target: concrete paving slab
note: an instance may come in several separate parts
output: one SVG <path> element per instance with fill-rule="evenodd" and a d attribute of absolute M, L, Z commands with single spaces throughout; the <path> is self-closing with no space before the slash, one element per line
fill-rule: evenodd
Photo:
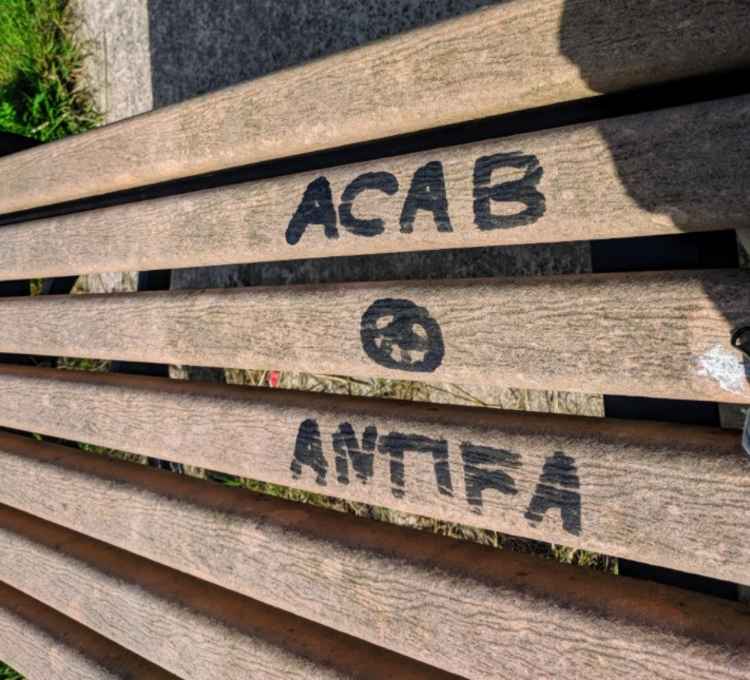
<path fill-rule="evenodd" d="M 148 0 L 76 0 L 85 40 L 88 44 L 90 56 L 87 65 L 89 79 L 100 111 L 104 114 L 106 124 L 152 110 L 153 106 L 148 7 Z"/>

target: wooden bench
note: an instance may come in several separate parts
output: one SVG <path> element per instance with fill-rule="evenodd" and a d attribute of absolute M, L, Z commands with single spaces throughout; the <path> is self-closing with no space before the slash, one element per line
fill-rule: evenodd
<path fill-rule="evenodd" d="M 750 228 L 749 5 L 729 0 L 631 4 L 517 0 L 303 66 L 58 142 L 0 157 L 0 320 L 0 480 L 0 657 L 33 678 L 420 678 L 617 677 L 640 678 L 747 678 L 750 674 L 750 610 L 746 604 L 652 581 L 607 574 L 255 493 L 80 450 L 71 443 L 81 442 L 605 555 L 750 587 L 750 464 L 736 431 L 702 423 L 696 414 L 750 401 L 747 364 L 730 342 L 731 331 L 750 323 L 750 272 L 718 267 L 708 251 L 731 231 Z M 591 240 L 612 253 L 641 250 L 640 264 L 621 266 L 615 258 L 581 275 L 374 282 L 204 290 L 158 290 L 106 295 L 22 295 L 30 278 L 44 277 L 46 293 L 65 293 L 79 274 Z M 598 393 L 626 399 L 631 410 L 606 406 L 607 416 L 637 412 L 637 419 L 566 416 L 182 381 L 152 376 L 58 370 L 27 356 L 314 372 L 355 376 Z M 668 405 L 678 422 L 652 420 Z M 693 254 L 680 250 L 691 233 L 698 241 Z"/>

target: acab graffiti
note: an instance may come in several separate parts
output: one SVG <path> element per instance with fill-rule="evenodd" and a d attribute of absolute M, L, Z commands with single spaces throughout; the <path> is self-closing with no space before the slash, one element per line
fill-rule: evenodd
<path fill-rule="evenodd" d="M 331 443 L 334 454 L 335 477 L 338 484 L 349 485 L 353 478 L 364 485 L 373 481 L 375 460 L 380 456 L 388 466 L 391 493 L 394 498 L 404 498 L 407 493 L 408 456 L 428 457 L 432 464 L 437 492 L 444 496 L 455 497 L 450 461 L 450 449 L 446 439 L 395 431 L 380 435 L 375 425 L 367 425 L 359 438 L 350 422 L 341 422 L 331 436 Z M 573 457 L 561 451 L 554 451 L 545 459 L 529 503 L 522 516 L 534 527 L 551 511 L 559 512 L 564 530 L 574 535 L 580 535 L 582 529 L 580 483 L 576 463 Z M 513 473 L 523 466 L 522 455 L 509 450 L 465 441 L 458 445 L 464 478 L 465 501 L 473 512 L 481 514 L 484 506 L 484 495 L 491 491 L 512 497 L 519 493 Z M 295 480 L 312 473 L 318 485 L 327 486 L 331 467 L 325 453 L 319 425 L 314 418 L 308 418 L 299 425 L 290 469 Z"/>
<path fill-rule="evenodd" d="M 475 226 L 482 231 L 510 228 L 531 224 L 545 213 L 545 196 L 537 189 L 544 170 L 535 155 L 518 152 L 504 152 L 477 158 L 473 171 L 473 213 Z M 327 239 L 339 239 L 339 226 L 358 237 L 377 237 L 385 232 L 385 221 L 379 216 L 356 217 L 354 207 L 355 200 L 365 191 L 377 191 L 390 198 L 400 191 L 397 176 L 385 171 L 363 173 L 353 179 L 343 190 L 337 212 L 330 182 L 326 176 L 320 176 L 308 184 L 284 234 L 288 245 L 295 245 L 300 242 L 306 231 L 313 226 L 322 226 Z M 451 217 L 443 163 L 435 159 L 417 168 L 413 175 L 400 212 L 399 227 L 401 233 L 412 233 L 418 212 L 425 211 L 431 214 L 438 232 L 454 232 Z M 522 172 L 521 178 L 492 183 L 492 172 L 501 169 L 509 169 Z M 507 210 L 493 211 L 493 204 L 522 205 L 520 210 L 507 214 Z"/>

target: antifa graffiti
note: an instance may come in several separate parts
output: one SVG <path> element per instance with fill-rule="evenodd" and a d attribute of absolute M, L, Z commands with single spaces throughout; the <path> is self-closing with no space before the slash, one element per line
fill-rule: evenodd
<path fill-rule="evenodd" d="M 437 493 L 444 496 L 456 497 L 451 473 L 449 444 L 445 439 L 410 433 L 392 432 L 382 435 L 373 424 L 364 429 L 360 439 L 350 422 L 341 422 L 332 435 L 332 444 L 335 455 L 336 478 L 339 484 L 349 485 L 353 477 L 361 484 L 370 484 L 374 476 L 374 462 L 377 454 L 387 463 L 392 496 L 399 499 L 407 496 L 409 460 L 415 457 L 431 461 Z M 558 513 L 565 531 L 578 537 L 582 530 L 580 483 L 575 458 L 560 451 L 556 451 L 546 459 L 526 510 L 523 515 L 531 526 L 536 526 L 552 511 Z M 510 496 L 519 495 L 513 473 L 522 467 L 521 455 L 509 450 L 463 441 L 460 448 L 466 502 L 472 512 L 479 514 L 483 512 L 485 494 L 492 492 Z M 325 455 L 318 422 L 307 418 L 300 424 L 290 468 L 294 480 L 301 478 L 307 468 L 315 477 L 316 484 L 327 486 L 329 465 Z"/>
<path fill-rule="evenodd" d="M 349 484 L 349 473 L 348 462 L 350 459 L 358 481 L 365 483 L 373 476 L 374 451 L 377 439 L 377 429 L 373 426 L 367 427 L 364 431 L 361 445 L 359 444 L 352 426 L 344 421 L 333 435 L 333 447 L 336 454 L 336 468 L 338 481 L 343 484 Z"/>
<path fill-rule="evenodd" d="M 444 356 L 444 344 L 441 330 L 436 320 L 432 318 L 426 309 L 404 299 L 381 299 L 374 302 L 364 313 L 361 322 L 361 339 L 364 350 L 370 359 L 387 368 L 416 372 L 432 372 L 440 365 Z"/>
<path fill-rule="evenodd" d="M 517 227 L 532 224 L 545 214 L 545 196 L 537 189 L 544 171 L 536 155 L 511 152 L 484 156 L 476 160 L 473 172 L 473 200 L 474 222 L 477 228 L 483 231 Z M 370 238 L 385 233 L 385 221 L 379 216 L 357 216 L 354 206 L 357 198 L 365 191 L 377 191 L 390 198 L 400 191 L 398 179 L 392 173 L 381 171 L 360 174 L 343 189 L 337 213 L 329 180 L 324 176 L 318 177 L 308 185 L 286 229 L 286 240 L 289 245 L 298 244 L 309 227 L 322 227 L 326 239 L 339 239 L 339 225 L 354 235 Z M 412 234 L 418 213 L 423 212 L 430 214 L 438 232 L 445 233 L 453 232 L 443 163 L 435 159 L 417 168 L 413 175 L 400 212 L 399 229 L 401 233 Z M 508 169 L 524 173 L 517 179 L 493 182 L 493 171 Z"/>
<path fill-rule="evenodd" d="M 393 432 L 382 438 L 379 450 L 390 457 L 391 490 L 394 497 L 400 498 L 404 497 L 405 481 L 405 472 L 404 457 L 406 452 L 424 453 L 431 454 L 437 486 L 440 493 L 444 495 L 453 496 L 453 490 L 448 459 L 448 446 L 445 440 L 438 440 L 423 436 L 411 434 L 409 435 Z"/>
<path fill-rule="evenodd" d="M 482 493 L 486 490 L 493 489 L 503 494 L 514 495 L 518 493 L 514 480 L 506 470 L 517 469 L 521 467 L 521 458 L 519 454 L 506 450 L 464 442 L 461 446 L 461 454 L 464 467 L 466 494 L 467 500 L 473 511 L 480 513 L 483 504 Z"/>
<path fill-rule="evenodd" d="M 580 484 L 574 459 L 562 452 L 557 451 L 545 461 L 541 475 L 528 509 L 525 516 L 534 525 L 542 520 L 544 515 L 550 508 L 557 507 L 561 509 L 563 523 L 563 527 L 572 534 L 579 535 L 581 531 L 581 510 L 580 495 L 578 491 Z"/>
<path fill-rule="evenodd" d="M 316 472 L 316 483 L 320 485 L 326 485 L 328 464 L 323 454 L 320 432 L 317 422 L 311 418 L 301 422 L 296 442 L 294 456 L 291 465 L 291 470 L 294 477 L 298 478 L 302 473 L 303 466 L 307 466 Z"/>

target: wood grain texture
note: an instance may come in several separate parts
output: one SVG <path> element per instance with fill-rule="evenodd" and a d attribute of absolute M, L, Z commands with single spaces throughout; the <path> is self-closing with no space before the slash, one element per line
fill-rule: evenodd
<path fill-rule="evenodd" d="M 634 6 L 621 3 L 594 3 L 589 0 L 518 0 L 294 68 L 37 149 L 0 160 L 0 213 L 8 212 L 266 160 L 300 154 L 573 99 L 749 65 L 750 53 L 745 28 L 750 20 L 750 7 L 734 0 L 671 0 Z"/>
<path fill-rule="evenodd" d="M 651 113 L 370 162 L 113 207 L 4 227 L 0 239 L 0 280 L 88 273 L 184 267 L 345 255 L 638 236 L 750 226 L 750 197 L 745 179 L 750 172 L 750 97 L 741 97 Z M 311 224 L 293 245 L 285 235 L 308 186 L 324 177 L 329 183 L 335 210 L 339 208 L 346 187 L 358 176 L 389 172 L 399 189 L 392 195 L 370 188 L 355 197 L 351 213 L 364 219 L 382 219 L 381 233 L 370 237 L 355 233 L 333 214 L 336 239 L 325 233 L 322 224 Z M 410 233 L 400 230 L 401 212 L 413 178 L 418 169 L 436 161 L 442 164 L 451 231 L 438 231 L 432 212 L 419 210 Z M 498 165 L 486 179 L 487 186 L 504 187 L 505 199 L 491 202 L 491 212 L 506 218 L 497 228 L 480 228 L 475 211 L 475 166 L 479 159 L 493 157 Z M 512 218 L 527 209 L 527 204 L 511 200 L 528 194 L 530 184 L 508 185 L 536 173 L 537 213 L 515 225 Z"/>
<path fill-rule="evenodd" d="M 333 622 L 354 635 L 384 642 L 471 678 L 556 677 L 598 677 L 671 678 L 744 677 L 750 668 L 750 630 L 746 625 L 748 607 L 660 586 L 615 577 L 327 511 L 117 462 L 31 443 L 8 446 L 4 436 L 3 471 L 25 468 L 39 482 L 57 477 L 63 493 L 28 499 L 35 507 L 66 522 L 73 516 L 78 527 L 115 541 L 121 541 L 236 589 L 262 593 L 311 618 Z M 129 596 L 127 607 L 109 593 L 126 591 L 134 576 L 152 593 L 155 567 L 144 570 L 144 561 L 70 535 L 43 529 L 30 518 L 8 510 L 0 512 L 0 536 L 14 553 L 14 564 L 2 567 L 3 575 L 85 618 L 104 618 L 98 625 L 109 631 L 135 620 L 130 612 L 137 607 L 139 617 L 149 619 L 145 595 Z M 160 629 L 182 645 L 190 644 L 183 631 L 197 614 L 173 615 L 169 606 L 161 605 L 164 613 Z M 173 584 L 157 586 L 158 596 L 182 590 L 178 576 Z M 216 611 L 215 606 L 193 597 L 189 604 Z M 108 555 L 119 560 L 113 572 Z M 205 651 L 214 638 L 199 643 Z M 112 576 L 92 572 L 93 566 Z"/>
<path fill-rule="evenodd" d="M 156 457 L 407 512 L 596 551 L 750 585 L 747 567 L 750 557 L 750 462 L 741 450 L 739 434 L 716 429 L 605 419 L 537 415 L 264 389 L 234 387 L 99 374 L 0 367 L 0 425 Z M 42 511 L 23 490 L 36 475 L 12 471 L 6 461 L 2 467 L 7 482 L 2 501 L 38 513 Z M 350 425 L 354 454 L 368 454 L 363 437 L 368 427 L 377 430 L 368 474 L 334 444 Z M 399 451 L 385 447 L 399 440 L 392 433 L 401 433 L 413 443 L 403 446 L 403 470 L 398 470 Z M 55 496 L 45 500 L 49 519 L 66 515 Z M 319 435 L 320 457 L 308 456 Z M 34 488 L 58 488 L 57 484 L 39 483 Z M 186 561 L 196 565 L 208 557 L 193 557 Z M 230 568 L 233 574 L 243 573 L 239 564 Z M 544 497 L 556 502 L 540 506 Z M 250 546 L 251 537 L 238 541 Z M 98 513 L 91 521 L 104 521 Z"/>
<path fill-rule="evenodd" d="M 394 678 L 450 680 L 453 676 L 286 613 L 54 525 L 2 506 L 0 510 L 0 536 L 5 554 L 13 558 L 0 560 L 0 577 L 4 582 L 183 678 L 216 677 L 239 680 L 249 678 Z"/>
<path fill-rule="evenodd" d="M 49 678 L 58 678 L 68 680 L 131 680 L 136 678 L 146 680 L 177 680 L 176 676 L 164 671 L 37 601 L 0 582 L 0 657 L 31 680 L 45 680 Z"/>
<path fill-rule="evenodd" d="M 0 352 L 82 357 L 239 368 L 276 369 L 473 384 L 493 384 L 525 388 L 746 403 L 750 389 L 740 352 L 730 347 L 730 333 L 736 327 L 750 323 L 750 273 L 737 270 L 590 275 L 302 286 L 103 295 L 0 299 Z"/>

